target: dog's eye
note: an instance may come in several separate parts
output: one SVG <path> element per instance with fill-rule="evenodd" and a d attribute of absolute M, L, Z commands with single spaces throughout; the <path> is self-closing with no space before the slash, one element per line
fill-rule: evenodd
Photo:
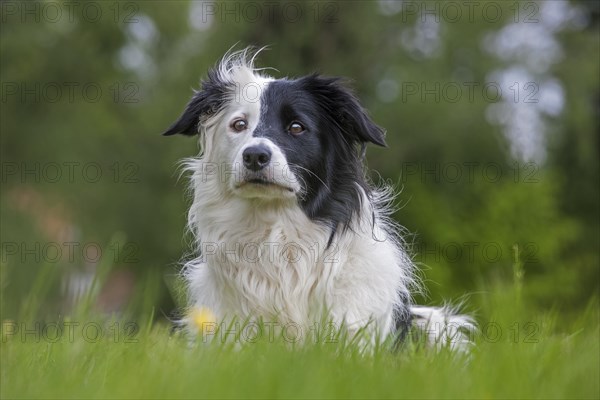
<path fill-rule="evenodd" d="M 244 119 L 237 119 L 232 122 L 231 127 L 234 131 L 239 132 L 241 132 L 247 129 L 248 128 L 248 124 L 246 120 Z"/>
<path fill-rule="evenodd" d="M 288 129 L 289 132 L 294 135 L 298 135 L 302 134 L 305 130 L 305 127 L 301 124 L 298 122 L 294 122 L 292 123 L 291 123 Z"/>

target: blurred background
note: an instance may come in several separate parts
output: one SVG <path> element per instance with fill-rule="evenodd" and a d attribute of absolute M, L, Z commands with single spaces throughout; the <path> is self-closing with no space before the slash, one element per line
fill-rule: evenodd
<path fill-rule="evenodd" d="M 176 276 L 190 245 L 183 232 L 187 209 L 186 178 L 179 178 L 178 160 L 198 154 L 196 138 L 160 136 L 178 116 L 206 72 L 231 46 L 271 46 L 260 55 L 257 66 L 277 68 L 269 72 L 276 77 L 304 75 L 313 72 L 347 77 L 376 122 L 387 129 L 388 148 L 369 148 L 367 155 L 373 181 L 394 184 L 398 196 L 395 217 L 409 232 L 406 239 L 421 269 L 429 294 L 416 300 L 434 304 L 446 299 L 467 299 L 468 309 L 484 319 L 490 294 L 517 287 L 519 301 L 533 312 L 551 310 L 567 320 L 597 297 L 599 290 L 599 75 L 598 1 L 522 1 L 433 2 L 417 1 L 285 2 L 126 1 L 122 2 L 1 2 L 1 261 L 1 320 L 57 320 L 73 314 L 81 303 L 100 313 L 158 321 L 168 318 L 183 301 Z"/>

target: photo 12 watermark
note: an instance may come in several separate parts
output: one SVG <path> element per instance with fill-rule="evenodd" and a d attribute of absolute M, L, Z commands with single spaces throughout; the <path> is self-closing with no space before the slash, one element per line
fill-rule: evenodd
<path fill-rule="evenodd" d="M 65 241 L 61 242 L 52 241 L 46 242 L 31 242 L 3 241 L 0 246 L 0 259 L 2 263 L 17 263 L 24 264 L 32 262 L 38 263 L 57 264 L 73 264 L 83 262 L 89 264 L 93 264 L 97 263 L 102 259 L 110 259 L 113 263 L 134 264 L 139 262 L 140 247 L 138 243 L 132 242 L 114 242 L 104 246 L 94 242 Z"/>
<path fill-rule="evenodd" d="M 400 172 L 400 182 L 405 183 L 415 181 L 422 183 L 443 183 L 458 184 L 465 183 L 469 184 L 480 183 L 497 183 L 503 181 L 507 181 L 515 183 L 534 184 L 541 182 L 542 177 L 540 165 L 534 162 L 523 162 L 515 161 L 510 164 L 502 164 L 495 162 L 463 161 L 465 162 L 402 162 Z"/>
<path fill-rule="evenodd" d="M 200 250 L 201 260 L 205 262 L 209 259 L 214 259 L 218 263 L 222 264 L 226 263 L 231 264 L 253 264 L 259 266 L 264 263 L 284 265 L 291 264 L 303 264 L 314 265 L 315 263 L 330 264 L 339 262 L 339 248 L 336 243 L 332 243 L 327 247 L 323 249 L 323 244 L 316 242 L 298 242 L 290 241 L 282 243 L 265 241 L 257 242 L 224 242 L 202 241 Z"/>
<path fill-rule="evenodd" d="M 130 24 L 139 22 L 137 16 L 140 9 L 139 2 L 126 1 L 14 1 L 0 1 L 0 20 L 3 24 L 8 23 L 35 23 L 54 24 L 67 23 L 74 24 L 79 22 L 92 23 L 111 22 L 115 24 Z"/>
<path fill-rule="evenodd" d="M 438 23 L 443 22 L 448 24 L 471 23 L 497 23 L 507 19 L 515 23 L 539 23 L 540 9 L 538 2 L 532 1 L 473 1 L 469 0 L 461 1 L 407 1 L 385 0 L 379 2 L 385 14 L 390 15 L 396 14 L 400 16 L 400 22 L 406 23 L 416 20 L 424 22 L 430 19 Z"/>
<path fill-rule="evenodd" d="M 454 81 L 446 82 L 432 81 L 423 81 L 419 82 L 413 81 L 403 81 L 400 86 L 400 98 L 402 103 L 457 103 L 461 101 L 465 101 L 469 103 L 481 102 L 490 103 L 494 103 L 504 99 L 509 102 L 517 104 L 521 103 L 530 104 L 539 102 L 538 91 L 539 93 L 539 84 L 536 82 L 513 82 L 512 84 L 504 86 L 500 82 Z"/>
<path fill-rule="evenodd" d="M 233 23 L 260 24 L 282 22 L 288 24 L 298 24 L 307 22 L 329 24 L 334 24 L 339 22 L 340 11 L 344 4 L 338 1 L 289 1 L 285 2 L 271 1 L 198 1 L 193 4 L 193 17 L 200 24 L 208 24 L 216 21 L 222 24 Z"/>
<path fill-rule="evenodd" d="M 441 262 L 466 264 L 495 263 L 501 262 L 514 263 L 538 263 L 539 244 L 533 242 L 515 243 L 508 245 L 499 242 L 491 241 L 482 242 L 476 241 L 451 241 L 447 242 L 434 242 L 422 243 L 414 245 L 413 249 L 420 262 Z"/>
<path fill-rule="evenodd" d="M 115 343 L 138 343 L 137 335 L 139 331 L 139 325 L 135 322 L 121 322 L 117 321 L 110 323 L 102 323 L 93 321 L 77 322 L 79 321 L 41 322 L 17 322 L 5 319 L 2 323 L 1 339 L 3 344 L 14 340 L 26 343 L 38 343 L 42 342 L 51 343 L 56 343 L 60 341 L 71 343 L 82 341 L 89 343 L 97 343 L 103 341 Z"/>
<path fill-rule="evenodd" d="M 0 162 L 0 180 L 3 184 L 10 183 L 30 184 L 35 183 L 45 183 L 49 184 L 64 183 L 68 184 L 83 183 L 91 184 L 101 182 L 129 184 L 135 184 L 140 182 L 139 174 L 140 168 L 139 164 L 130 161 L 109 163 L 93 161 L 83 162 L 79 161 L 39 162 Z"/>
<path fill-rule="evenodd" d="M 117 81 L 109 83 L 103 83 L 92 81 L 81 82 L 70 81 L 31 82 L 13 81 L 1 82 L 1 100 L 3 104 L 15 102 L 21 104 L 46 104 L 65 103 L 70 104 L 82 102 L 87 103 L 98 103 L 102 100 L 119 104 L 135 104 L 140 102 L 140 88 L 138 83 L 129 81 Z"/>

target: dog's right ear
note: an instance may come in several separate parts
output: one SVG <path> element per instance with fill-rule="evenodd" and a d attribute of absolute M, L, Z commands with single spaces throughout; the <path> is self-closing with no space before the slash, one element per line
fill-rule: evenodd
<path fill-rule="evenodd" d="M 225 82 L 219 78 L 219 75 L 216 70 L 210 70 L 206 80 L 202 82 L 201 89 L 195 92 L 179 119 L 172 124 L 162 135 L 168 136 L 176 134 L 181 134 L 191 136 L 199 133 L 200 121 L 207 118 L 216 113 L 222 108 L 225 103 L 230 92 L 231 83 Z"/>
<path fill-rule="evenodd" d="M 201 115 L 207 112 L 209 107 L 207 104 L 209 99 L 203 91 L 197 91 L 187 105 L 183 113 L 162 135 L 169 136 L 177 133 L 190 136 L 195 135 L 199 133 L 199 124 Z"/>

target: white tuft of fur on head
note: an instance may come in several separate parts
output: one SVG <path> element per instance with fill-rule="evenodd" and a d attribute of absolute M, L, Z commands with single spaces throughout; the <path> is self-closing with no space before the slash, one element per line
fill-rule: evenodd
<path fill-rule="evenodd" d="M 254 68 L 254 62 L 257 57 L 262 51 L 267 49 L 267 46 L 256 49 L 249 47 L 236 51 L 229 50 L 223 57 L 218 64 L 216 68 L 218 72 L 220 80 L 227 82 L 237 83 L 239 82 L 250 81 L 260 75 L 261 69 Z"/>

